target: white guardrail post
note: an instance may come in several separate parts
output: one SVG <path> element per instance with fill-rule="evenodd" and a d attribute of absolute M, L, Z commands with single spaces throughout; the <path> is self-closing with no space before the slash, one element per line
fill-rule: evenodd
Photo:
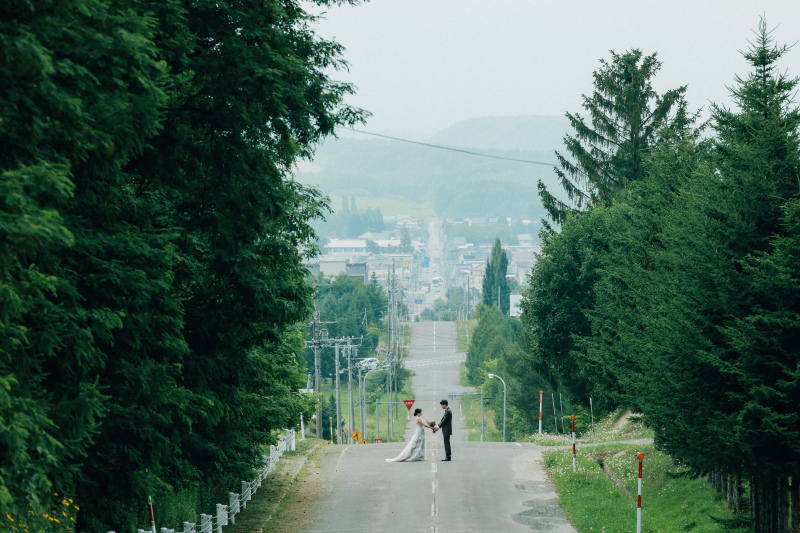
<path fill-rule="evenodd" d="M 211 515 L 201 514 L 200 526 L 199 533 L 213 533 L 213 518 Z"/>
<path fill-rule="evenodd" d="M 195 523 L 183 522 L 182 524 L 183 528 L 182 533 L 187 533 L 196 532 Z"/>
<path fill-rule="evenodd" d="M 252 498 L 251 483 L 246 481 L 241 481 L 241 494 L 242 510 L 246 510 L 247 502 L 251 500 Z"/>
<path fill-rule="evenodd" d="M 231 524 L 235 524 L 235 515 L 240 512 L 240 495 L 235 493 L 229 493 L 229 520 Z"/>
<path fill-rule="evenodd" d="M 216 533 L 222 533 L 222 527 L 228 525 L 228 506 L 221 504 L 216 504 L 216 512 L 217 510 L 216 518 L 217 524 Z"/>

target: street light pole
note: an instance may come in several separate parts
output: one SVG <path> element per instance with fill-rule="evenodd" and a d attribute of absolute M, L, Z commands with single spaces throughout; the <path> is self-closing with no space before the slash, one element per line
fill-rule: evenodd
<path fill-rule="evenodd" d="M 495 378 L 500 379 L 503 384 L 504 401 L 503 410 L 503 442 L 506 442 L 506 385 L 504 380 L 499 376 L 491 373 L 487 375 L 490 378 Z"/>

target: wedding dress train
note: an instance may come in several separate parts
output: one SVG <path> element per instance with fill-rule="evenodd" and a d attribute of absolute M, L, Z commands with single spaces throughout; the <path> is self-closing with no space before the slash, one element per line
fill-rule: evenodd
<path fill-rule="evenodd" d="M 399 455 L 392 459 L 386 459 L 386 462 L 399 462 L 422 461 L 425 457 L 425 434 L 423 425 L 418 421 L 416 424 L 416 429 L 411 439 Z"/>

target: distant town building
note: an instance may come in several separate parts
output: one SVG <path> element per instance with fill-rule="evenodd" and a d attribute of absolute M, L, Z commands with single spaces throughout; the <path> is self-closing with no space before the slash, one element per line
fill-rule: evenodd
<path fill-rule="evenodd" d="M 366 239 L 331 239 L 328 243 L 323 246 L 323 250 L 325 254 L 343 253 L 362 254 L 366 253 Z"/>

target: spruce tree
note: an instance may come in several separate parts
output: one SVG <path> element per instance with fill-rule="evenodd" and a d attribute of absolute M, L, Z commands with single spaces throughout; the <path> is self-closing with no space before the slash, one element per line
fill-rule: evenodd
<path fill-rule="evenodd" d="M 498 236 L 493 246 L 490 259 L 488 258 L 482 285 L 482 298 L 484 305 L 490 306 L 497 305 L 503 314 L 508 314 L 510 306 L 510 292 L 507 285 L 506 276 L 508 264 L 508 257 Z"/>
<path fill-rule="evenodd" d="M 721 222 L 712 238 L 724 245 L 730 268 L 716 268 L 717 283 L 729 291 L 722 316 L 712 310 L 720 335 L 710 359 L 715 369 L 728 383 L 726 408 L 736 416 L 735 449 L 739 453 L 742 469 L 751 481 L 751 507 L 755 533 L 782 533 L 788 530 L 788 481 L 800 471 L 800 416 L 796 410 L 800 399 L 797 370 L 800 353 L 797 296 L 791 276 L 787 278 L 796 228 L 791 212 L 797 208 L 800 173 L 800 111 L 792 101 L 800 79 L 790 77 L 778 70 L 777 62 L 788 50 L 787 46 L 775 46 L 763 18 L 750 48 L 744 55 L 753 70 L 746 78 L 737 77 L 731 93 L 739 109 L 733 110 L 713 106 L 714 128 L 718 136 L 716 159 L 719 177 L 717 194 L 710 198 L 712 216 Z"/>
<path fill-rule="evenodd" d="M 621 54 L 611 53 L 610 63 L 602 59 L 600 68 L 594 72 L 594 90 L 590 97 L 583 94 L 583 106 L 588 113 L 586 118 L 579 114 L 565 113 L 576 133 L 564 137 L 567 155 L 555 152 L 561 166 L 554 168 L 566 195 L 565 202 L 550 193 L 540 179 L 538 186 L 543 205 L 552 221 L 559 225 L 564 223 L 569 212 L 574 209 L 580 211 L 590 208 L 594 204 L 609 205 L 614 192 L 628 183 L 640 180 L 645 172 L 644 162 L 657 130 L 669 119 L 671 110 L 676 109 L 678 123 L 685 119 L 683 99 L 685 87 L 671 90 L 659 96 L 652 87 L 651 81 L 662 65 L 653 54 L 645 57 L 640 50 L 634 49 Z"/>

